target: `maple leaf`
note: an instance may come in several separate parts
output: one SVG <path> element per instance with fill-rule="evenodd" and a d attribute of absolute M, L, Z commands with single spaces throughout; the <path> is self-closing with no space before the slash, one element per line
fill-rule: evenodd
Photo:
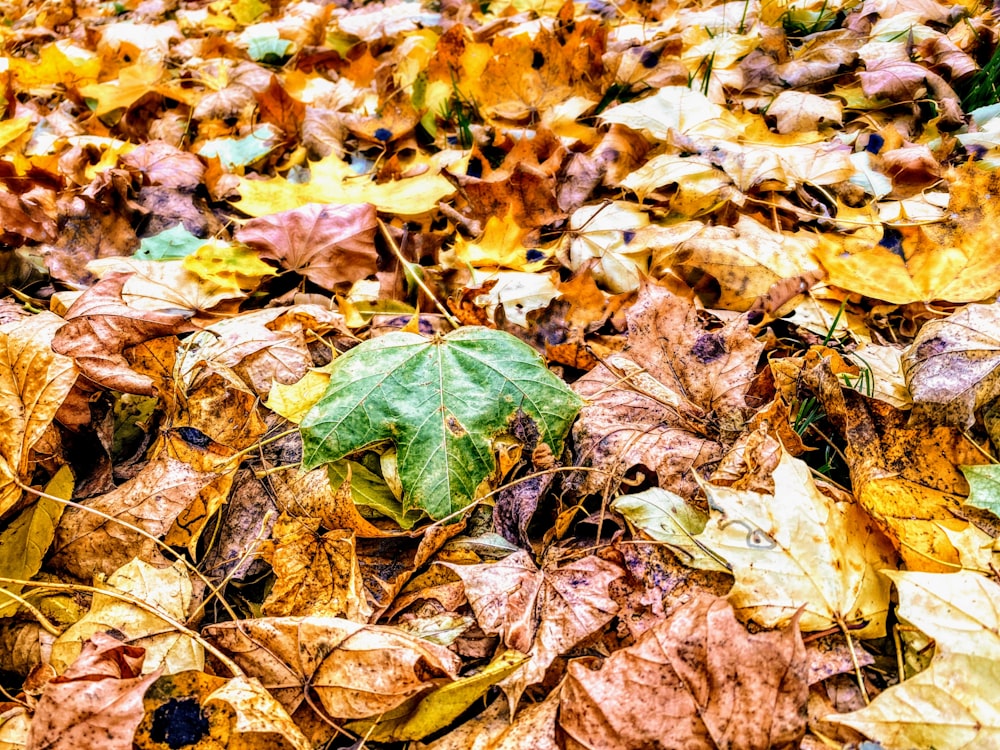
<path fill-rule="evenodd" d="M 343 282 L 354 282 L 377 272 L 377 254 L 374 244 L 376 225 L 375 207 L 369 204 L 347 205 L 325 205 L 310 203 L 301 207 L 250 220 L 236 234 L 237 239 L 257 249 L 261 257 L 276 260 L 285 267 L 304 276 L 320 286 L 331 290 Z"/>
<path fill-rule="evenodd" d="M 390 440 L 398 449 L 400 477 L 405 494 L 403 507 L 424 509 L 433 519 L 442 519 L 464 508 L 475 499 L 479 485 L 497 469 L 489 441 L 509 430 L 510 420 L 520 411 L 536 422 L 543 440 L 557 455 L 580 402 L 559 379 L 546 370 L 537 352 L 508 334 L 487 329 L 461 328 L 439 339 L 428 340 L 416 334 L 394 333 L 365 342 L 336 360 L 327 392 L 300 423 L 304 442 L 303 467 L 309 469 Z"/>

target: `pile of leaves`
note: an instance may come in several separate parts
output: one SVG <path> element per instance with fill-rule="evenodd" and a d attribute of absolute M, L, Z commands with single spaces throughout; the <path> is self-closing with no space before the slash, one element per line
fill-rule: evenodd
<path fill-rule="evenodd" d="M 1000 112 L 994 84 L 998 24 L 980 0 L 746 0 L 729 2 L 505 0 L 373 3 L 145 0 L 7 1 L 0 10 L 0 488 L 0 748 L 648 748 L 991 748 L 1000 746 L 1000 588 L 994 556 L 1000 531 L 1000 308 L 999 304 Z"/>

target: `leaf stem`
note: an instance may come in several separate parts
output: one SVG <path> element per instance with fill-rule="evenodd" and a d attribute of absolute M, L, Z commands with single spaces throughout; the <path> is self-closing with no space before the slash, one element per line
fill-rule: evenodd
<path fill-rule="evenodd" d="M 429 298 L 447 321 L 456 329 L 461 327 L 461 322 L 441 303 L 419 275 L 410 270 L 410 266 L 414 265 L 403 257 L 401 251 L 382 220 L 377 218 L 378 225 L 382 234 L 390 248 L 405 270 L 409 272 L 417 285 Z"/>

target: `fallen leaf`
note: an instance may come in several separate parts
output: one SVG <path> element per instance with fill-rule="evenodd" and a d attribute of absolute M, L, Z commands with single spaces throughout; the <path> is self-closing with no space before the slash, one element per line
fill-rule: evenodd
<path fill-rule="evenodd" d="M 521 411 L 537 422 L 542 439 L 558 454 L 579 402 L 566 386 L 546 369 L 536 352 L 510 335 L 488 329 L 464 328 L 432 341 L 416 334 L 399 332 L 369 340 L 336 359 L 327 392 L 303 420 L 300 427 L 304 441 L 303 468 L 307 470 L 391 439 L 399 451 L 399 470 L 404 492 L 404 509 L 421 508 L 436 520 L 452 515 L 476 499 L 478 488 L 496 469 L 489 441 L 509 430 L 509 421 Z M 377 411 L 382 415 L 373 423 L 371 415 Z"/>
<path fill-rule="evenodd" d="M 310 203 L 300 207 L 252 219 L 236 232 L 236 239 L 257 249 L 261 256 L 277 261 L 284 267 L 302 275 L 322 287 L 331 290 L 341 283 L 351 283 L 374 274 L 377 270 L 377 254 L 374 244 L 376 214 L 374 206 L 368 204 L 344 205 L 327 205 Z"/>
<path fill-rule="evenodd" d="M 614 653 L 595 671 L 579 660 L 570 663 L 568 679 L 562 689 L 558 722 L 567 748 L 622 749 L 656 746 L 712 750 L 717 747 L 770 749 L 798 747 L 805 732 L 804 708 L 807 696 L 805 649 L 795 623 L 781 632 L 747 633 L 725 601 L 701 594 L 674 612 L 670 617 L 647 631 L 636 644 Z"/>
<path fill-rule="evenodd" d="M 134 731 L 143 717 L 142 696 L 159 675 L 157 670 L 140 677 L 144 651 L 141 647 L 126 645 L 112 636 L 104 633 L 96 633 L 85 643 L 79 656 L 62 675 L 52 679 L 46 685 L 33 716 L 26 746 L 31 750 L 57 750 L 93 746 L 119 750 L 131 750 Z"/>
<path fill-rule="evenodd" d="M 154 613 L 161 612 L 175 622 L 185 622 L 192 604 L 193 590 L 186 566 L 179 561 L 169 568 L 158 569 L 137 559 L 114 571 L 103 584 L 108 594 L 95 593 L 88 613 L 60 635 L 52 645 L 51 664 L 60 672 L 67 669 L 79 655 L 87 642 L 103 634 L 110 634 L 144 654 L 143 673 L 174 673 L 190 669 L 204 669 L 204 652 L 202 646 L 188 634 L 179 631 L 166 620 Z M 148 609 L 114 595 L 117 591 L 146 604 Z"/>
<path fill-rule="evenodd" d="M 440 677 L 450 682 L 456 676 L 459 659 L 448 650 L 389 626 L 364 625 L 337 618 L 306 617 L 302 618 L 264 618 L 211 625 L 202 632 L 230 654 L 241 668 L 257 679 L 291 713 L 304 702 L 306 689 L 313 692 L 329 716 L 348 719 L 366 718 L 390 711 L 414 696 L 434 686 Z"/>
<path fill-rule="evenodd" d="M 743 617 L 767 628 L 784 627 L 795 618 L 803 631 L 819 631 L 847 624 L 858 638 L 883 636 L 889 607 L 889 582 L 878 572 L 893 565 L 895 555 L 891 544 L 856 504 L 833 501 L 816 488 L 806 464 L 784 452 L 773 473 L 774 493 L 770 494 L 736 490 L 707 483 L 702 484 L 712 511 L 708 524 L 696 540 L 704 547 L 730 564 L 736 583 L 729 597 L 735 610 Z"/>

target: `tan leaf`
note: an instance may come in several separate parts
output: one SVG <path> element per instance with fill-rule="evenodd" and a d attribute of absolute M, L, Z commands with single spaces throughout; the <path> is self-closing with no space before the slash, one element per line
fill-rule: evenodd
<path fill-rule="evenodd" d="M 0 518 L 16 505 L 23 492 L 13 481 L 29 481 L 33 472 L 31 450 L 42 437 L 77 379 L 77 369 L 71 358 L 56 352 L 53 343 L 63 322 L 53 313 L 44 312 L 0 327 L 0 436 Z"/>
<path fill-rule="evenodd" d="M 994 333 L 1000 325 L 1000 306 L 972 304 L 944 319 L 928 321 L 922 328 L 902 357 L 904 375 L 914 401 L 914 411 L 934 423 L 966 428 L 974 424 L 981 409 L 1000 395 L 1000 340 Z"/>
<path fill-rule="evenodd" d="M 239 666 L 255 678 L 292 714 L 305 699 L 305 689 L 313 691 L 330 717 L 354 719 L 377 715 L 393 709 L 419 693 L 432 687 L 439 678 L 454 679 L 459 665 L 458 658 L 447 649 L 389 626 L 363 625 L 339 618 L 323 617 L 263 618 L 211 625 L 203 632 L 223 649 L 231 653 Z"/>
<path fill-rule="evenodd" d="M 595 750 L 638 750 L 649 747 L 681 747 L 693 750 L 712 750 L 723 747 L 735 750 L 766 750 L 798 747 L 805 730 L 804 709 L 808 693 L 806 653 L 795 623 L 781 632 L 747 633 L 724 600 L 701 594 L 645 633 L 636 644 L 614 653 L 595 671 L 581 661 L 571 662 L 560 700 L 559 725 L 566 739 L 565 748 Z"/>
<path fill-rule="evenodd" d="M 745 394 L 754 375 L 761 346 L 750 333 L 745 318 L 736 318 L 719 330 L 707 330 L 699 320 L 698 313 L 690 302 L 659 287 L 646 285 L 628 314 L 629 346 L 624 353 L 610 356 L 605 364 L 594 369 L 574 383 L 573 389 L 587 400 L 573 431 L 580 461 L 601 471 L 588 473 L 579 480 L 582 493 L 594 493 L 639 465 L 655 473 L 660 486 L 689 499 L 698 490 L 693 471 L 722 457 L 722 441 L 735 436 L 748 416 Z"/>
<path fill-rule="evenodd" d="M 520 551 L 499 562 L 480 565 L 448 565 L 462 580 L 479 624 L 488 633 L 501 634 L 507 646 L 530 654 L 530 660 L 500 684 L 507 694 L 512 707 L 516 705 L 525 687 L 540 681 L 553 660 L 609 622 L 617 611 L 617 605 L 609 598 L 608 586 L 624 573 L 619 567 L 592 555 L 560 567 L 537 568 L 528 553 Z"/>
<path fill-rule="evenodd" d="M 184 461 L 162 454 L 145 466 L 135 477 L 106 494 L 87 500 L 84 505 L 102 515 L 77 508 L 68 508 L 60 520 L 56 533 L 52 564 L 86 580 L 98 572 L 108 575 L 136 556 L 151 561 L 163 560 L 159 548 L 149 538 L 129 527 L 137 527 L 153 537 L 160 537 L 168 531 L 178 515 L 191 505 L 202 489 L 220 478 L 215 471 L 200 471 Z"/>

